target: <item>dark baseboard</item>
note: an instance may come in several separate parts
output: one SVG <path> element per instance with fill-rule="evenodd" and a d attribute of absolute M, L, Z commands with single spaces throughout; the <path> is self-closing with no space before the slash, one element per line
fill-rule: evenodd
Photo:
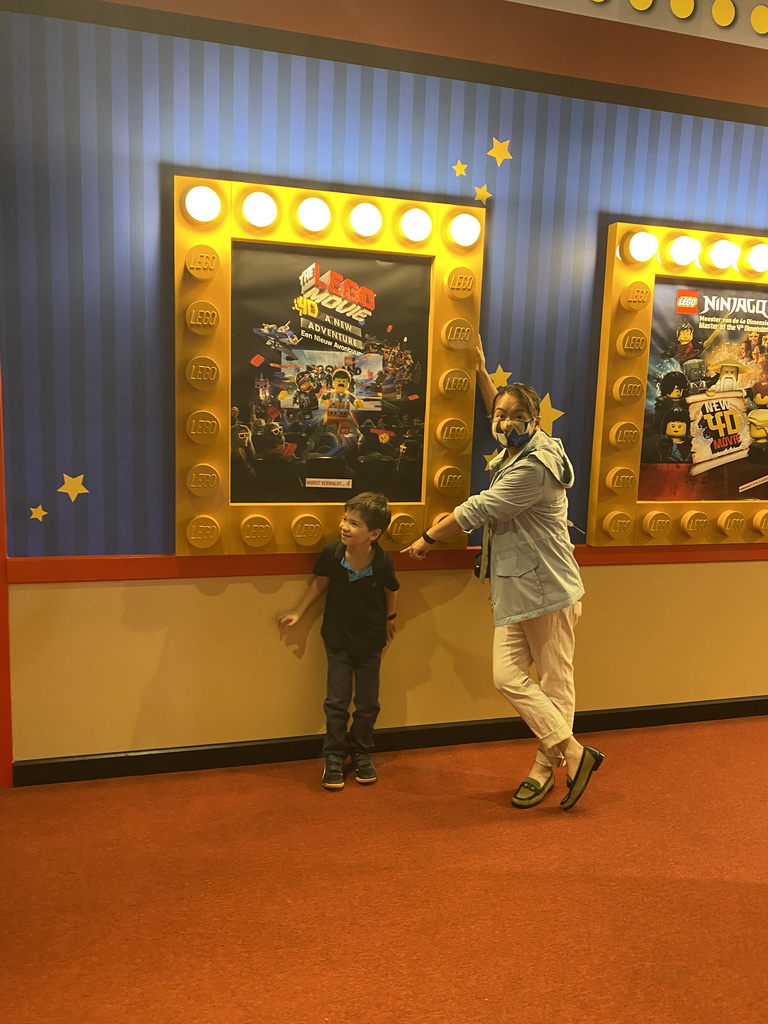
<path fill-rule="evenodd" d="M 13 786 L 22 786 L 113 778 L 174 772 L 250 766 L 260 764 L 321 757 L 322 736 L 313 735 L 235 743 L 19 761 L 13 765 Z M 734 718 L 768 715 L 768 695 L 733 699 L 578 712 L 574 729 L 579 733 L 680 724 Z M 376 730 L 376 749 L 380 752 L 524 738 L 532 735 L 519 718 L 486 720 Z"/>

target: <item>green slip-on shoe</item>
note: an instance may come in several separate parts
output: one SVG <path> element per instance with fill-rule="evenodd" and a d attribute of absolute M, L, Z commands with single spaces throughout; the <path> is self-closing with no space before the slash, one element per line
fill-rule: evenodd
<path fill-rule="evenodd" d="M 532 777 L 527 777 L 520 785 L 511 800 L 512 805 L 519 808 L 526 808 L 535 806 L 541 802 L 554 786 L 554 772 L 552 772 L 546 782 L 540 785 Z"/>
<path fill-rule="evenodd" d="M 599 768 L 605 756 L 601 751 L 585 745 L 576 775 L 568 782 L 569 792 L 561 802 L 561 806 L 564 810 L 568 810 L 574 806 L 583 794 L 593 773 Z"/>

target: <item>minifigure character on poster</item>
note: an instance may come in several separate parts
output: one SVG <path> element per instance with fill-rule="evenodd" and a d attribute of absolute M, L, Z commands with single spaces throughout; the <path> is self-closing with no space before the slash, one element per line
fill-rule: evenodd
<path fill-rule="evenodd" d="M 324 422 L 327 429 L 340 436 L 356 434 L 360 431 L 355 414 L 355 410 L 363 407 L 363 401 L 355 398 L 351 390 L 352 376 L 346 369 L 339 367 L 333 371 L 331 382 L 331 395 L 323 400 L 326 408 Z"/>
<path fill-rule="evenodd" d="M 747 407 L 750 412 L 754 410 L 763 409 L 768 409 L 768 381 L 761 380 L 756 383 L 746 390 L 745 394 L 747 401 Z"/>
<path fill-rule="evenodd" d="M 748 404 L 748 420 L 750 440 L 750 445 L 748 457 L 750 462 L 756 462 L 761 464 L 768 463 L 768 381 L 761 380 L 748 389 L 746 393 Z"/>
<path fill-rule="evenodd" d="M 713 396 L 722 393 L 740 392 L 739 377 L 741 373 L 748 371 L 748 367 L 736 360 L 723 361 L 719 366 L 712 367 L 714 375 L 706 390 L 707 396 Z"/>
<path fill-rule="evenodd" d="M 683 365 L 682 371 L 687 381 L 687 388 L 688 394 L 693 395 L 699 394 L 705 392 L 710 384 L 717 380 L 717 375 L 708 375 L 705 362 L 701 357 L 695 357 L 685 361 Z"/>
<path fill-rule="evenodd" d="M 306 370 L 296 372 L 295 381 L 296 389 L 292 396 L 292 404 L 298 407 L 303 419 L 319 408 L 318 395 L 320 388 L 311 372 Z"/>
<path fill-rule="evenodd" d="M 681 405 L 688 390 L 688 379 L 682 371 L 671 371 L 664 374 L 658 384 L 659 396 L 656 400 L 654 412 L 654 425 L 659 426 L 666 412 L 672 408 Z"/>
<path fill-rule="evenodd" d="M 661 436 L 656 446 L 656 461 L 660 463 L 691 463 L 691 446 L 690 421 L 687 410 L 679 404 L 665 411 L 660 424 Z"/>
<path fill-rule="evenodd" d="M 768 408 L 755 408 L 748 415 L 749 432 L 751 441 L 748 454 L 749 461 L 768 465 Z"/>
<path fill-rule="evenodd" d="M 701 345 L 696 342 L 694 336 L 694 330 L 689 321 L 683 320 L 678 327 L 676 333 L 676 344 L 671 345 L 668 354 L 669 357 L 674 356 L 677 360 L 682 368 L 688 359 L 698 358 L 701 354 Z"/>

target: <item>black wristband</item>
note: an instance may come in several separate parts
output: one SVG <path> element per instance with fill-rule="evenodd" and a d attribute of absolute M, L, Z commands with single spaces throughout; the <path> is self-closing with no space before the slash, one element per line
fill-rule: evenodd
<path fill-rule="evenodd" d="M 397 613 L 393 613 L 393 614 L 387 616 L 387 621 L 391 621 L 397 618 Z"/>
<path fill-rule="evenodd" d="M 430 537 L 425 530 L 422 534 L 422 539 L 429 544 L 433 544 L 437 541 L 434 538 Z"/>

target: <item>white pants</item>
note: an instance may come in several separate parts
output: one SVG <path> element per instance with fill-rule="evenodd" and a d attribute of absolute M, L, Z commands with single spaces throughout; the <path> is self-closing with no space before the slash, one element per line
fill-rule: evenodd
<path fill-rule="evenodd" d="M 536 762 L 545 766 L 562 766 L 565 760 L 556 745 L 572 735 L 575 705 L 573 659 L 575 642 L 574 631 L 581 612 L 581 601 L 570 607 L 538 617 L 509 625 L 496 627 L 494 632 L 493 655 L 494 686 L 508 699 L 522 719 L 539 739 Z M 530 677 L 530 668 L 535 662 L 540 680 L 539 684 Z"/>

